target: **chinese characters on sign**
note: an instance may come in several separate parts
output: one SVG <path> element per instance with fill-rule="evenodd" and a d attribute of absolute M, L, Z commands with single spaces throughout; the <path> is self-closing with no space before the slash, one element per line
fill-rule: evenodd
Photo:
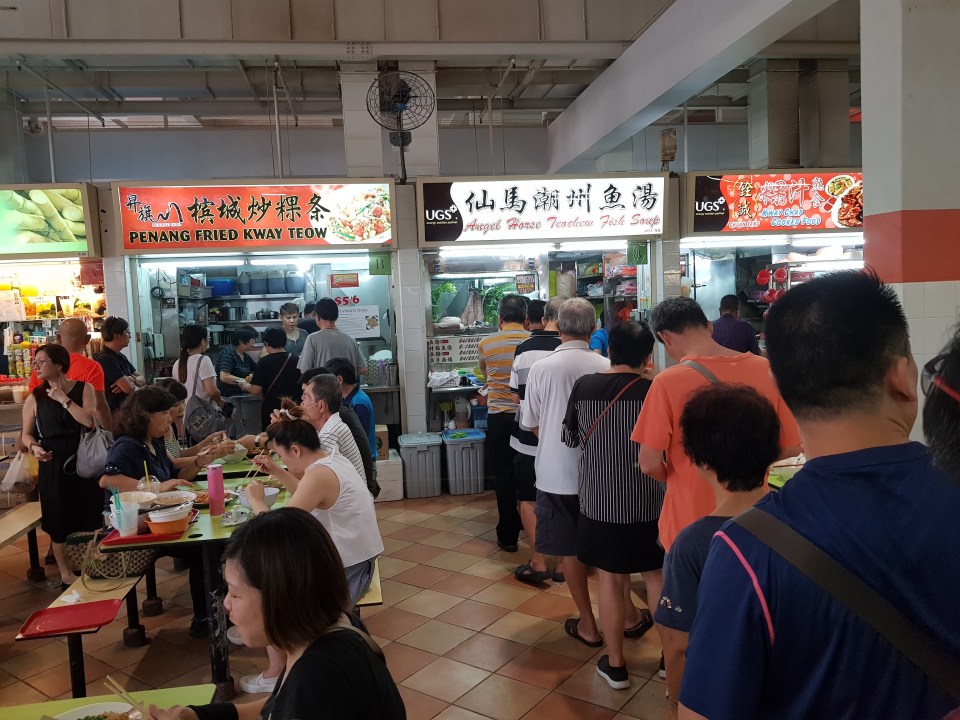
<path fill-rule="evenodd" d="M 695 175 L 692 182 L 693 208 L 693 233 L 799 231 L 859 229 L 863 223 L 862 173 L 833 170 L 772 175 Z"/>
<path fill-rule="evenodd" d="M 124 250 L 188 249 L 193 248 L 241 249 L 247 247 L 300 247 L 336 244 L 391 244 L 393 237 L 390 183 L 368 183 L 243 186 L 234 185 L 189 187 L 147 186 L 139 187 L 117 186 Z"/>
<path fill-rule="evenodd" d="M 570 178 L 558 176 L 532 180 L 423 181 L 420 186 L 423 200 L 423 237 L 426 244 L 460 241 L 481 241 L 515 239 L 587 238 L 661 234 L 663 229 L 665 177 L 617 177 Z"/>

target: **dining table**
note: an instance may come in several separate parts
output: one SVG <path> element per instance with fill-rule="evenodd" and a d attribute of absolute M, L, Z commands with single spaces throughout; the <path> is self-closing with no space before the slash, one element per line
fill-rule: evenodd
<path fill-rule="evenodd" d="M 0 716 L 5 720 L 40 720 L 44 718 L 52 718 L 56 719 L 65 714 L 70 715 L 72 711 L 86 711 L 80 716 L 96 714 L 96 708 L 105 704 L 123 702 L 115 695 L 97 696 L 65 699 L 0 708 Z M 214 696 L 216 688 L 213 684 L 198 685 L 161 689 L 138 691 L 129 691 L 135 700 L 148 707 L 152 704 L 164 708 L 176 705 L 204 705 L 210 703 Z"/>
<path fill-rule="evenodd" d="M 229 643 L 226 636 L 227 626 L 222 600 L 223 588 L 223 576 L 221 558 L 223 548 L 234 532 L 241 525 L 223 526 L 220 516 L 212 516 L 208 507 L 202 507 L 194 522 L 176 539 L 151 539 L 150 534 L 138 535 L 136 542 L 130 544 L 110 545 L 100 544 L 102 552 L 116 552 L 131 549 L 152 549 L 162 554 L 166 550 L 196 547 L 201 550 L 206 601 L 211 675 L 219 701 L 231 700 L 235 694 L 234 682 L 229 670 Z M 268 476 L 260 475 L 253 476 L 237 475 L 224 480 L 225 489 L 238 491 L 248 483 L 257 480 L 279 485 Z M 282 487 L 272 508 L 282 507 L 289 499 L 290 493 Z M 198 478 L 192 482 L 200 490 L 207 491 L 207 480 Z M 227 505 L 227 510 L 240 502 L 238 497 Z M 245 465 L 247 474 L 251 472 L 253 465 L 249 461 Z"/>

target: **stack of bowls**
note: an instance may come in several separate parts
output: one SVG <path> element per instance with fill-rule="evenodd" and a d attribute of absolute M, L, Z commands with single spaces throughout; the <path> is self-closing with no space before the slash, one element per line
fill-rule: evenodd
<path fill-rule="evenodd" d="M 193 502 L 187 502 L 181 505 L 149 512 L 146 522 L 152 534 L 170 534 L 183 532 L 189 524 L 193 506 Z"/>

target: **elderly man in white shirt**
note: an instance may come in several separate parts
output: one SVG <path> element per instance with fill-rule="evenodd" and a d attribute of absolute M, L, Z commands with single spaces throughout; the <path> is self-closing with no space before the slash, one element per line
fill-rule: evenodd
<path fill-rule="evenodd" d="M 529 372 L 522 408 L 523 418 L 539 438 L 536 456 L 537 497 L 536 506 L 536 552 L 562 557 L 563 573 L 581 617 L 568 619 L 565 623 L 566 633 L 590 647 L 599 647 L 603 644 L 592 610 L 587 584 L 587 569 L 577 558 L 577 525 L 579 517 L 578 478 L 580 450 L 566 446 L 563 440 L 562 425 L 571 391 L 576 380 L 585 375 L 609 369 L 609 360 L 589 350 L 589 340 L 596 323 L 595 309 L 591 303 L 581 297 L 565 300 L 560 308 L 557 323 L 562 343 L 553 353 L 535 362 Z"/>

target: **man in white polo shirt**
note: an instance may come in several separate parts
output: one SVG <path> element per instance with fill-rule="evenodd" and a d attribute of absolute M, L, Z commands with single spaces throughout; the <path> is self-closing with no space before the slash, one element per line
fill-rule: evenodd
<path fill-rule="evenodd" d="M 589 349 L 589 340 L 596 324 L 595 310 L 591 303 L 581 298 L 572 298 L 561 304 L 557 322 L 561 343 L 553 353 L 535 362 L 529 371 L 522 409 L 524 421 L 538 437 L 536 457 L 536 552 L 561 557 L 563 573 L 581 617 L 565 621 L 565 631 L 576 639 L 591 647 L 600 647 L 602 642 L 593 613 L 587 586 L 587 569 L 577 558 L 577 525 L 579 517 L 578 476 L 580 449 L 566 447 L 562 435 L 562 424 L 573 385 L 581 376 L 609 369 L 609 361 Z"/>

